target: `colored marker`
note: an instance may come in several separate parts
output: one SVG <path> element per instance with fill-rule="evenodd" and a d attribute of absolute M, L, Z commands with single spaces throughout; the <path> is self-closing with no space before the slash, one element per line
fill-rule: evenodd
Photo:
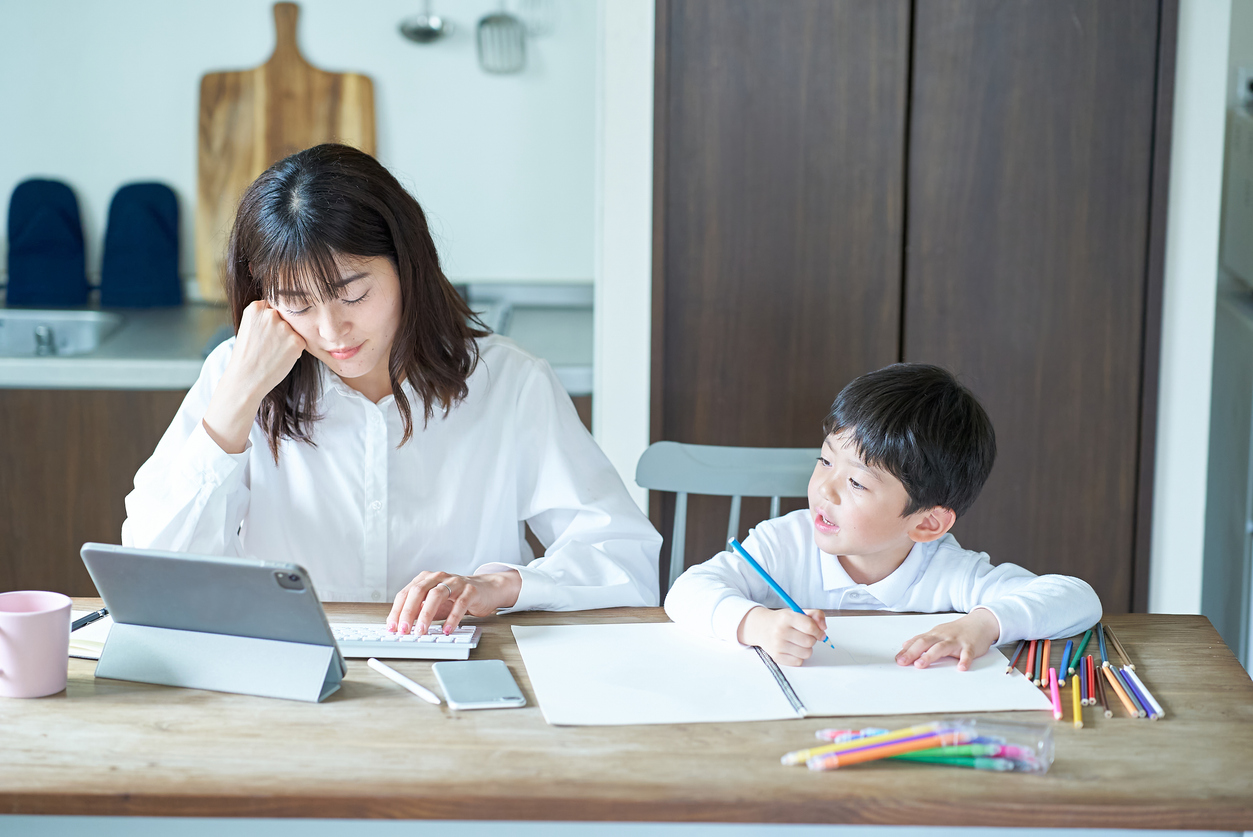
<path fill-rule="evenodd" d="M 959 756 L 951 757 L 927 755 L 916 753 L 903 753 L 890 757 L 891 759 L 975 769 L 1006 772 L 1014 770 L 1015 764 L 1013 760 L 993 757 L 963 757 Z"/>
<path fill-rule="evenodd" d="M 781 757 L 781 763 L 786 766 L 804 764 L 808 759 L 818 756 L 904 739 L 930 735 L 945 728 L 941 722 L 931 722 L 860 739 L 799 750 L 790 752 Z"/>
<path fill-rule="evenodd" d="M 973 733 L 949 729 L 912 739 L 889 742 L 881 745 L 862 748 L 854 752 L 835 752 L 813 757 L 805 762 L 811 770 L 827 770 L 887 758 L 901 753 L 965 743 L 974 737 Z"/>
<path fill-rule="evenodd" d="M 1083 655 L 1085 648 L 1093 633 L 1092 629 L 1088 629 L 1084 634 L 1076 650 L 1075 655 L 1072 661 L 1080 659 Z M 1069 673 L 1073 674 L 1075 672 L 1073 666 Z"/>
<path fill-rule="evenodd" d="M 1064 647 L 1063 653 L 1058 671 L 1062 682 L 1065 683 L 1068 674 L 1073 672 L 1073 668 L 1069 665 L 1074 647 L 1074 641 L 1068 639 Z"/>
<path fill-rule="evenodd" d="M 1053 713 L 1055 720 L 1061 720 L 1063 713 L 1059 692 L 1057 673 L 1057 669 L 1050 667 L 1049 672 L 1050 688 L 1053 707 Z"/>
<path fill-rule="evenodd" d="M 782 588 L 755 559 L 753 559 L 735 538 L 729 538 L 728 543 L 754 570 L 758 572 L 771 588 L 780 596 L 790 609 L 797 613 L 804 615 L 804 611 Z M 834 650 L 834 646 L 825 634 L 821 640 Z"/>
<path fill-rule="evenodd" d="M 1083 725 L 1080 694 L 1081 692 L 1078 674 L 1072 677 L 1072 702 L 1073 724 L 1075 729 L 1081 729 Z"/>

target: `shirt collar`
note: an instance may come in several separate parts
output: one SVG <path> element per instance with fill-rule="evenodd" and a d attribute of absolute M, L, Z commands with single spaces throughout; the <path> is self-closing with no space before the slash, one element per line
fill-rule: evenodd
<path fill-rule="evenodd" d="M 907 591 L 914 583 L 925 560 L 924 555 L 926 544 L 915 543 L 901 565 L 884 579 L 869 585 L 864 585 L 866 590 L 885 606 L 890 608 L 903 599 Z M 819 550 L 821 574 L 824 590 L 830 591 L 844 588 L 860 586 L 848 574 L 836 556 L 831 555 Z"/>
<path fill-rule="evenodd" d="M 349 398 L 356 398 L 368 401 L 365 397 L 350 387 L 324 363 L 318 361 L 321 388 L 324 393 L 335 392 Z M 401 384 L 412 406 L 417 394 L 407 380 Z M 383 410 L 394 404 L 394 395 L 390 394 L 381 399 L 376 406 Z"/>

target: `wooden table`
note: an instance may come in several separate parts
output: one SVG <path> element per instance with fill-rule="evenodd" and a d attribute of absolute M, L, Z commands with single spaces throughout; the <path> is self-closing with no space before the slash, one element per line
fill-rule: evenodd
<path fill-rule="evenodd" d="M 341 690 L 320 705 L 96 679 L 91 661 L 71 660 L 68 690 L 49 699 L 0 701 L 0 813 L 39 814 L 629 821 L 768 822 L 1253 830 L 1253 684 L 1206 619 L 1198 616 L 1133 615 L 1108 618 L 1169 716 L 1157 722 L 1088 712 L 1083 730 L 1056 723 L 1056 760 L 1047 776 L 988 773 L 891 761 L 823 774 L 779 765 L 781 753 L 810 744 L 823 719 L 727 724 L 560 728 L 545 724 L 510 631 L 511 624 L 664 621 L 661 609 L 620 609 L 571 614 L 530 613 L 483 619 L 484 637 L 475 657 L 505 659 L 531 703 L 526 709 L 456 713 L 424 703 L 354 660 Z M 382 619 L 385 605 L 327 605 L 333 619 Z M 918 722 L 918 716 L 841 719 L 839 725 L 896 727 Z M 396 669 L 437 690 L 428 662 L 395 662 Z M 1045 720 L 1048 713 L 997 714 L 1009 720 Z M 76 607 L 97 607 L 97 601 L 81 599 Z"/>

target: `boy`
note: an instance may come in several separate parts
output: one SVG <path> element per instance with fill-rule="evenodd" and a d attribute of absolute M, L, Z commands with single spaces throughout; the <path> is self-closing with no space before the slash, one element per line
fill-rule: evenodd
<path fill-rule="evenodd" d="M 991 565 L 987 555 L 962 549 L 949 531 L 958 517 L 972 506 L 995 460 L 995 437 L 989 418 L 971 392 L 939 366 L 896 364 L 855 379 L 839 393 L 823 426 L 826 437 L 808 488 L 808 508 L 757 525 L 743 546 L 801 606 L 816 608 L 799 615 L 787 608 L 754 570 L 733 553 L 723 552 L 683 573 L 665 599 L 665 610 L 674 621 L 719 638 L 762 647 L 781 665 L 802 665 L 827 630 L 823 609 L 874 609 L 921 612 L 963 611 L 965 615 L 906 641 L 896 662 L 923 668 L 947 656 L 957 657 L 961 671 L 995 645 L 1023 639 L 1068 636 L 1092 626 L 1103 614 L 1099 599 L 1088 583 L 1060 575 L 1038 576 L 1014 564 Z"/>

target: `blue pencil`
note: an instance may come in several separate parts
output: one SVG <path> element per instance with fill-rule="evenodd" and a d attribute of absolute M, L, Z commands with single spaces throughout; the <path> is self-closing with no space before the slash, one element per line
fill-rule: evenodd
<path fill-rule="evenodd" d="M 727 542 L 767 583 L 783 600 L 793 612 L 804 614 L 803 610 L 781 587 L 766 571 L 742 546 L 734 537 Z M 822 641 L 834 649 L 834 646 L 824 634 Z"/>
<path fill-rule="evenodd" d="M 1064 649 L 1059 670 L 1059 682 L 1063 673 L 1068 673 L 1071 669 L 1070 664 L 1070 660 L 1074 645 L 1073 640 L 1067 640 Z"/>

